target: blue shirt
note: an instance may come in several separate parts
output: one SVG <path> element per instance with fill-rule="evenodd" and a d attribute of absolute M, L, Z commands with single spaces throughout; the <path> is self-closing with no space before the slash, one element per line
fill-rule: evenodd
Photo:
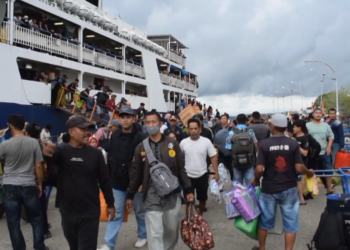
<path fill-rule="evenodd" d="M 338 120 L 332 120 L 328 121 L 328 123 L 330 126 L 334 135 L 334 142 L 332 143 L 336 143 L 340 145 L 340 148 L 344 148 L 345 140 L 344 136 L 344 132 L 342 123 Z"/>
<path fill-rule="evenodd" d="M 0 139 L 0 143 L 3 143 L 1 142 L 5 141 L 5 135 Z"/>

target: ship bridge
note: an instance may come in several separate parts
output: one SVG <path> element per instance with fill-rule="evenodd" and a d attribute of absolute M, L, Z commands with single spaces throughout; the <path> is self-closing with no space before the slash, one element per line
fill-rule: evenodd
<path fill-rule="evenodd" d="M 147 38 L 151 41 L 161 46 L 162 47 L 167 51 L 167 55 L 168 59 L 181 65 L 185 67 L 186 65 L 186 57 L 184 53 L 184 50 L 189 48 L 183 44 L 180 40 L 177 39 L 173 36 L 169 34 L 165 34 L 167 35 L 148 35 Z"/>

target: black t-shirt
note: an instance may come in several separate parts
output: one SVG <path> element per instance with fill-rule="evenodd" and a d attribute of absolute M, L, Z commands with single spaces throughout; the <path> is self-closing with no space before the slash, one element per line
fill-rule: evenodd
<path fill-rule="evenodd" d="M 293 138 L 297 141 L 300 147 L 301 148 L 305 150 L 308 150 L 309 148 L 308 136 L 306 135 L 305 135 L 298 137 L 294 136 Z M 305 165 L 307 164 L 307 156 L 300 155 L 302 156 L 302 159 Z"/>
<path fill-rule="evenodd" d="M 68 144 L 62 144 L 57 147 L 53 158 L 45 157 L 46 161 L 56 164 L 58 167 L 58 184 L 57 188 L 59 191 L 59 207 L 61 214 L 69 215 L 82 218 L 94 218 L 100 216 L 100 199 L 99 194 L 101 189 L 104 195 L 108 207 L 114 207 L 114 200 L 110 176 L 101 150 L 88 146 L 81 148 L 75 148 Z"/>
<path fill-rule="evenodd" d="M 211 131 L 207 128 L 203 127 L 201 132 L 200 135 L 200 136 L 204 137 L 208 139 L 212 142 L 213 142 L 213 139 Z"/>
<path fill-rule="evenodd" d="M 297 172 L 294 164 L 303 163 L 300 152 L 299 145 L 297 141 L 287 137 L 282 136 L 280 137 L 271 137 L 264 140 L 259 144 L 259 149 L 258 154 L 257 165 L 262 165 L 265 167 L 263 175 L 262 188 L 262 192 L 265 193 L 272 194 L 282 192 L 289 189 L 297 186 Z"/>
<path fill-rule="evenodd" d="M 99 92 L 96 94 L 97 98 L 96 100 L 98 104 L 106 105 L 107 100 L 109 99 L 109 95 L 105 93 L 101 92 Z"/>
<path fill-rule="evenodd" d="M 144 108 L 139 107 L 136 112 L 138 116 L 138 117 L 140 120 L 144 120 L 146 111 Z"/>

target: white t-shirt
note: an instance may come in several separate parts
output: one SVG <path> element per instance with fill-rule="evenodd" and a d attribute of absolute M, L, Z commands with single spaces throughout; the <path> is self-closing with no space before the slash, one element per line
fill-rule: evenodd
<path fill-rule="evenodd" d="M 48 132 L 44 129 L 46 128 L 42 129 L 40 136 L 41 141 L 44 143 L 52 143 L 50 139 L 50 132 Z"/>
<path fill-rule="evenodd" d="M 208 172 L 207 167 L 207 162 L 206 160 L 207 156 L 212 157 L 216 154 L 216 150 L 210 140 L 201 136 L 200 136 L 198 140 L 193 140 L 189 137 L 181 141 L 180 147 L 183 152 L 185 156 L 185 168 L 188 176 L 192 178 L 197 178 L 203 175 Z"/>

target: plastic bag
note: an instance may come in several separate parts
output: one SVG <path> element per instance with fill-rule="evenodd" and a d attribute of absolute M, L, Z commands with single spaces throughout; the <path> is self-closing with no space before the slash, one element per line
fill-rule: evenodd
<path fill-rule="evenodd" d="M 237 218 L 236 218 L 234 223 L 235 227 L 245 234 L 250 238 L 256 240 L 258 240 L 258 217 L 254 219 L 254 220 L 250 222 L 246 222 L 243 218 L 244 217 L 239 217 Z M 261 192 L 261 188 L 260 187 L 256 189 L 256 197 L 259 197 Z"/>
<path fill-rule="evenodd" d="M 236 210 L 231 201 L 233 197 L 233 192 L 231 191 L 228 192 L 224 191 L 222 195 L 225 204 L 226 214 L 228 219 L 230 219 L 234 218 L 238 216 L 240 216 L 239 212 Z"/>
<path fill-rule="evenodd" d="M 305 176 L 307 175 L 303 175 L 302 178 L 303 194 L 306 195 L 313 192 L 313 186 L 314 186 L 313 182 L 313 178 L 309 178 Z"/>
<path fill-rule="evenodd" d="M 218 170 L 220 178 L 218 182 L 219 190 L 222 190 L 225 184 L 226 183 L 227 183 L 229 179 L 228 178 L 228 172 L 224 165 L 221 162 L 218 167 Z"/>
<path fill-rule="evenodd" d="M 256 190 L 252 185 L 248 185 L 242 190 L 239 186 L 235 186 L 233 190 L 234 196 L 232 200 L 231 201 L 234 206 L 236 209 L 244 219 L 247 223 L 252 221 L 260 215 L 262 211 L 261 210 L 256 194 Z"/>
<path fill-rule="evenodd" d="M 210 182 L 209 187 L 210 185 L 210 190 L 211 196 L 212 194 L 215 198 L 215 199 L 218 204 L 221 204 L 222 198 L 221 200 L 221 195 L 220 190 L 218 184 L 215 179 L 212 179 Z"/>
<path fill-rule="evenodd" d="M 316 175 L 315 175 L 312 177 L 313 181 L 313 196 L 317 196 L 319 192 L 318 185 L 318 183 Z"/>

